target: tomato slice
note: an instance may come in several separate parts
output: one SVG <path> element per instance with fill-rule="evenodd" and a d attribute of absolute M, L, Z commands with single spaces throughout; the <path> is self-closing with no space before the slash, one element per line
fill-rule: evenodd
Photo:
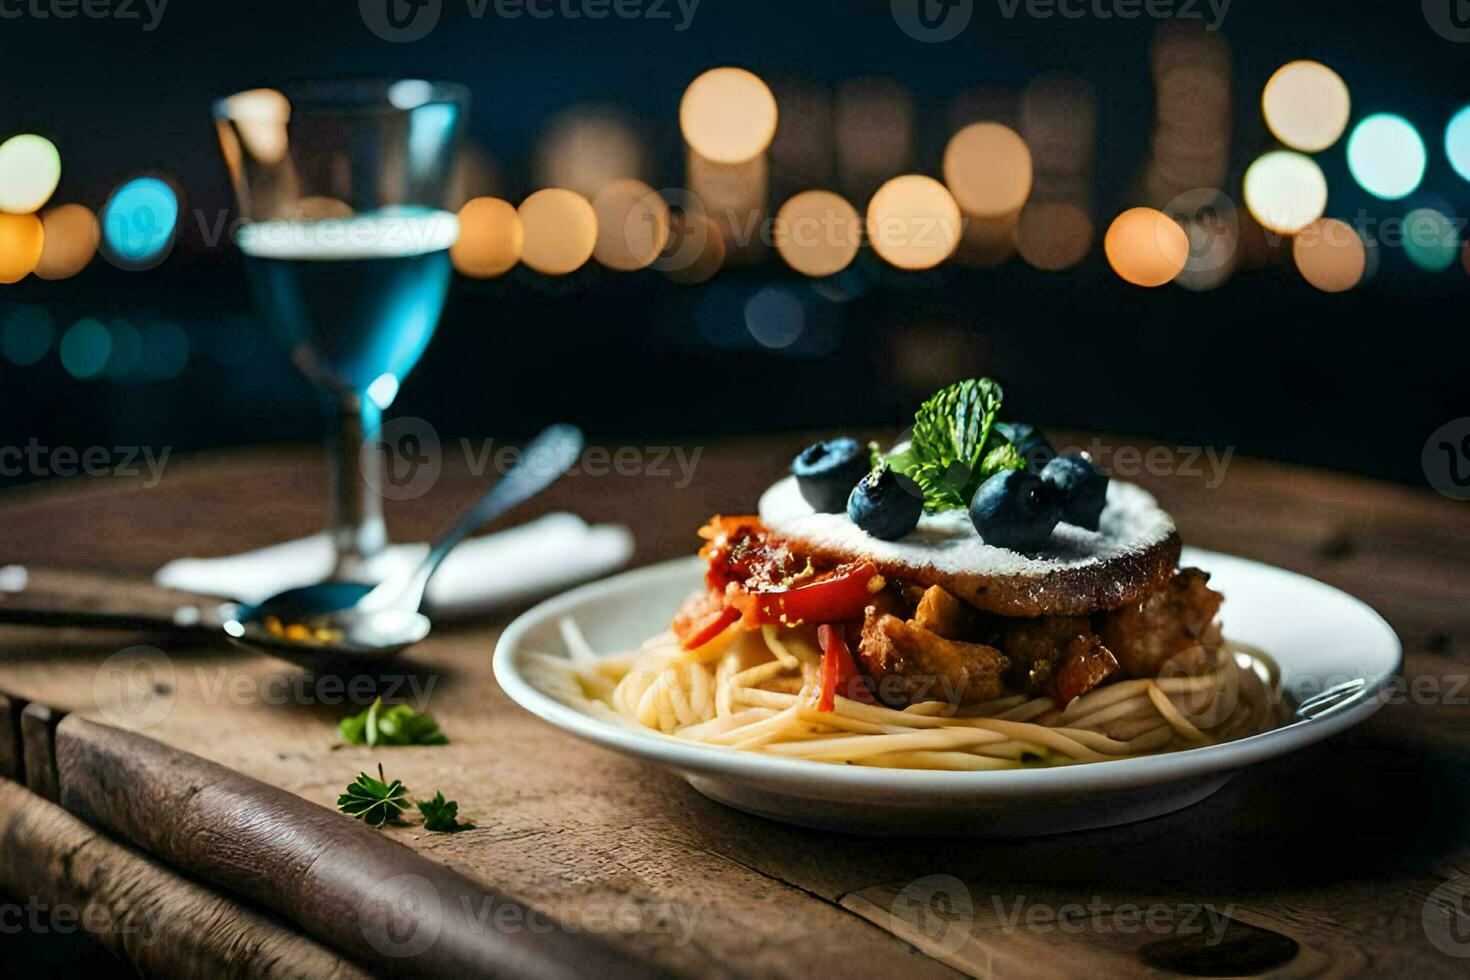
<path fill-rule="evenodd" d="M 818 642 L 824 653 L 816 708 L 820 712 L 830 712 L 835 710 L 835 698 L 839 694 L 850 699 L 872 704 L 872 696 L 858 671 L 847 645 L 840 626 L 825 624 L 818 627 Z"/>

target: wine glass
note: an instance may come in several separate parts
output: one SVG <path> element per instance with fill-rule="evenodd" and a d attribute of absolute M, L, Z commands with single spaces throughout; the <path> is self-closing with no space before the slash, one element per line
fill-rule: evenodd
<path fill-rule="evenodd" d="M 460 130 L 469 107 L 468 91 L 457 85 L 410 79 L 362 81 L 316 81 L 237 93 L 214 103 L 214 119 L 241 216 L 233 237 L 243 253 L 253 294 L 273 332 L 320 396 L 331 434 L 331 538 L 336 554 L 333 579 L 371 580 L 384 572 L 373 564 L 387 543 L 381 503 L 383 459 L 376 445 L 363 446 L 374 438 L 404 376 L 414 367 L 436 328 L 452 274 L 448 250 L 458 236 L 458 218 L 443 210 Z"/>

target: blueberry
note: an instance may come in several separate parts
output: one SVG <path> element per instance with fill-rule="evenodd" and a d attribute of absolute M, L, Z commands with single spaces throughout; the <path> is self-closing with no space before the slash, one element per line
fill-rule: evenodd
<path fill-rule="evenodd" d="M 853 438 L 841 438 L 814 443 L 802 451 L 791 463 L 791 473 L 796 476 L 799 493 L 818 513 L 840 513 L 845 509 L 849 495 L 853 488 L 867 473 L 871 465 L 868 449 Z"/>
<path fill-rule="evenodd" d="M 1043 433 L 1033 425 L 1022 423 L 1012 423 L 998 422 L 994 428 L 1011 443 L 1026 460 L 1028 470 L 1038 474 L 1046 464 L 1057 455 L 1055 449 Z"/>
<path fill-rule="evenodd" d="M 969 517 L 985 543 L 1014 550 L 1034 550 L 1047 544 L 1053 529 L 1061 517 L 1061 505 L 1053 488 L 1033 474 L 1023 470 L 1004 470 L 989 477 L 975 493 L 969 508 Z"/>
<path fill-rule="evenodd" d="M 1062 507 L 1062 519 L 1071 524 L 1091 530 L 1097 530 L 1106 499 L 1109 478 L 1089 457 L 1077 453 L 1055 457 L 1041 471 L 1041 478 L 1057 491 Z"/>
<path fill-rule="evenodd" d="M 886 540 L 895 540 L 908 534 L 917 526 L 923 507 L 923 498 L 917 487 L 906 479 L 901 478 L 886 466 L 879 466 L 863 477 L 852 490 L 847 502 L 847 515 L 858 527 L 874 537 Z"/>

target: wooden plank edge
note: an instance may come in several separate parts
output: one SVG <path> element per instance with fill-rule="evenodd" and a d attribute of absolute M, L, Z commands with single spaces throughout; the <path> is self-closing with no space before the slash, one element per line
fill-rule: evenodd
<path fill-rule="evenodd" d="M 353 980 L 370 975 L 332 951 L 273 918 L 185 878 L 137 851 L 108 839 L 56 805 L 18 785 L 0 781 L 0 849 L 7 857 L 0 865 L 0 889 L 25 902 L 44 929 L 85 931 L 144 976 L 311 978 Z"/>

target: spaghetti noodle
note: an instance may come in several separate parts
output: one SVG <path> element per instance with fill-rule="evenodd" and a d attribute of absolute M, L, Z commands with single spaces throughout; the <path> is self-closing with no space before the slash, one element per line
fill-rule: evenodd
<path fill-rule="evenodd" d="M 1208 745 L 1264 731 L 1278 724 L 1279 674 L 1269 656 L 1253 647 L 1229 642 L 1218 648 L 1193 647 L 1171 659 L 1156 678 L 1124 680 L 1098 687 L 1060 708 L 1049 698 L 1017 694 L 974 705 L 921 700 L 901 709 L 836 696 L 832 711 L 817 710 L 821 654 L 805 631 L 766 626 L 759 630 L 727 629 L 696 649 L 684 649 L 671 631 L 652 637 L 637 650 L 605 657 L 592 650 L 574 621 L 565 618 L 560 627 L 571 658 L 535 654 L 534 677 L 538 687 L 572 707 L 615 723 L 703 744 L 788 758 L 890 768 L 973 771 L 1105 761 Z"/>

